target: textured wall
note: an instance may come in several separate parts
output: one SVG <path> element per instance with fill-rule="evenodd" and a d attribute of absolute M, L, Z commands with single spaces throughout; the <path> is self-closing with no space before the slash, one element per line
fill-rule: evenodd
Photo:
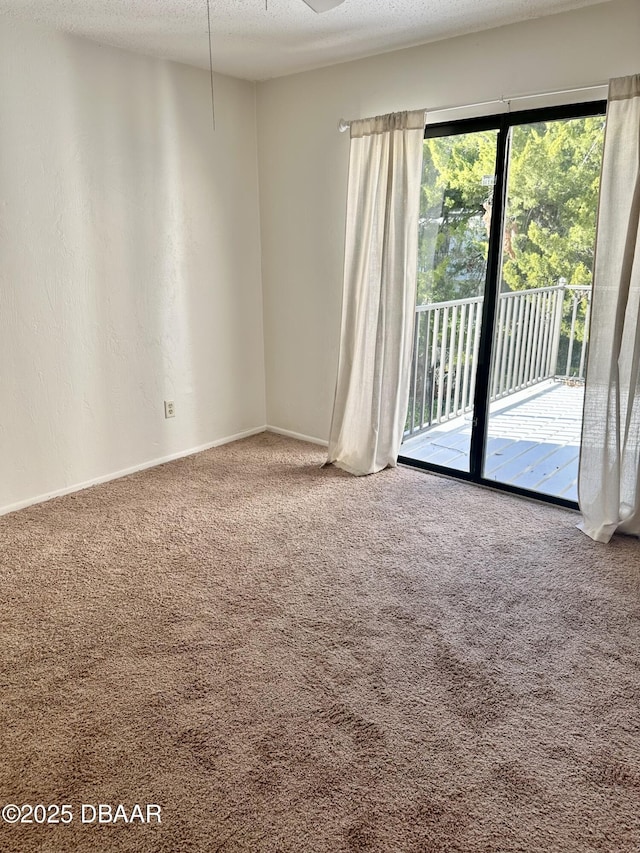
<path fill-rule="evenodd" d="M 66 36 L 0 21 L 0 406 L 0 509 L 265 424 L 264 383 L 254 85 L 219 76 L 216 82 L 217 132 L 212 133 L 208 74 L 192 68 L 149 59 Z M 162 400 L 175 399 L 178 416 L 165 421 Z"/>
<path fill-rule="evenodd" d="M 511 94 L 549 91 L 603 82 L 614 76 L 639 72 L 640 6 L 637 0 L 615 0 L 593 7 L 264 83 L 258 87 L 259 153 L 268 422 L 275 427 L 320 438 L 328 437 L 336 374 L 341 301 L 347 171 L 349 138 L 335 129 L 339 118 L 364 117 L 397 110 L 480 102 Z M 532 99 L 527 106 L 545 106 L 545 99 Z"/>

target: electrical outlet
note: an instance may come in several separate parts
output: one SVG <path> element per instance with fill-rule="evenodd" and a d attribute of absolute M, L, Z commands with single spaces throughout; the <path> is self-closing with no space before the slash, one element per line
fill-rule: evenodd
<path fill-rule="evenodd" d="M 165 400 L 164 402 L 165 418 L 171 418 L 175 417 L 175 405 L 174 401 L 170 400 Z"/>

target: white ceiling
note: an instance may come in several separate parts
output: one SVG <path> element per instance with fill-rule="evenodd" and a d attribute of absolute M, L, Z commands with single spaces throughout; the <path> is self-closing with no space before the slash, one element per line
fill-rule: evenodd
<path fill-rule="evenodd" d="M 214 69 L 219 72 L 252 80 L 261 80 L 506 24 L 595 4 L 604 0 L 347 0 L 339 7 L 318 16 L 300 0 L 210 0 Z M 209 64 L 206 0 L 0 0 L 0 15 L 10 15 L 74 33 L 105 43 L 206 68 Z"/>

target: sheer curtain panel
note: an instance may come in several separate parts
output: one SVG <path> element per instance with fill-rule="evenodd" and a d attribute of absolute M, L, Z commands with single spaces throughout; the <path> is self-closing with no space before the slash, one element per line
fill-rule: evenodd
<path fill-rule="evenodd" d="M 579 481 L 579 503 L 583 518 L 580 528 L 595 541 L 607 542 L 616 531 L 640 535 L 640 387 L 638 382 L 640 357 L 640 74 L 610 81 L 598 219 L 590 335 Z"/>
<path fill-rule="evenodd" d="M 355 475 L 371 474 L 396 463 L 403 434 L 408 400 L 416 291 L 417 242 L 424 126 L 424 111 L 393 114 L 351 123 L 341 338 L 336 393 L 330 436 L 328 461 Z"/>

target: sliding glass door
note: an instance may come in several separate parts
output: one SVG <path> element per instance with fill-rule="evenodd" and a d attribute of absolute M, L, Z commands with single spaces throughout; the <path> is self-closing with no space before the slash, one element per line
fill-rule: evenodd
<path fill-rule="evenodd" d="M 519 492 L 539 494 L 561 503 L 575 503 L 587 344 L 595 222 L 604 126 L 604 102 L 428 127 L 425 136 L 413 366 L 402 460 Z"/>
<path fill-rule="evenodd" d="M 465 472 L 470 472 L 471 420 L 476 384 L 476 371 L 481 330 L 491 220 L 490 209 L 495 177 L 497 129 L 433 137 L 425 140 L 421 197 L 416 317 L 414 328 L 414 354 L 410 403 L 406 426 L 407 436 L 424 436 L 424 440 L 412 442 L 412 457 Z M 460 428 L 453 433 L 448 424 L 460 419 Z"/>

